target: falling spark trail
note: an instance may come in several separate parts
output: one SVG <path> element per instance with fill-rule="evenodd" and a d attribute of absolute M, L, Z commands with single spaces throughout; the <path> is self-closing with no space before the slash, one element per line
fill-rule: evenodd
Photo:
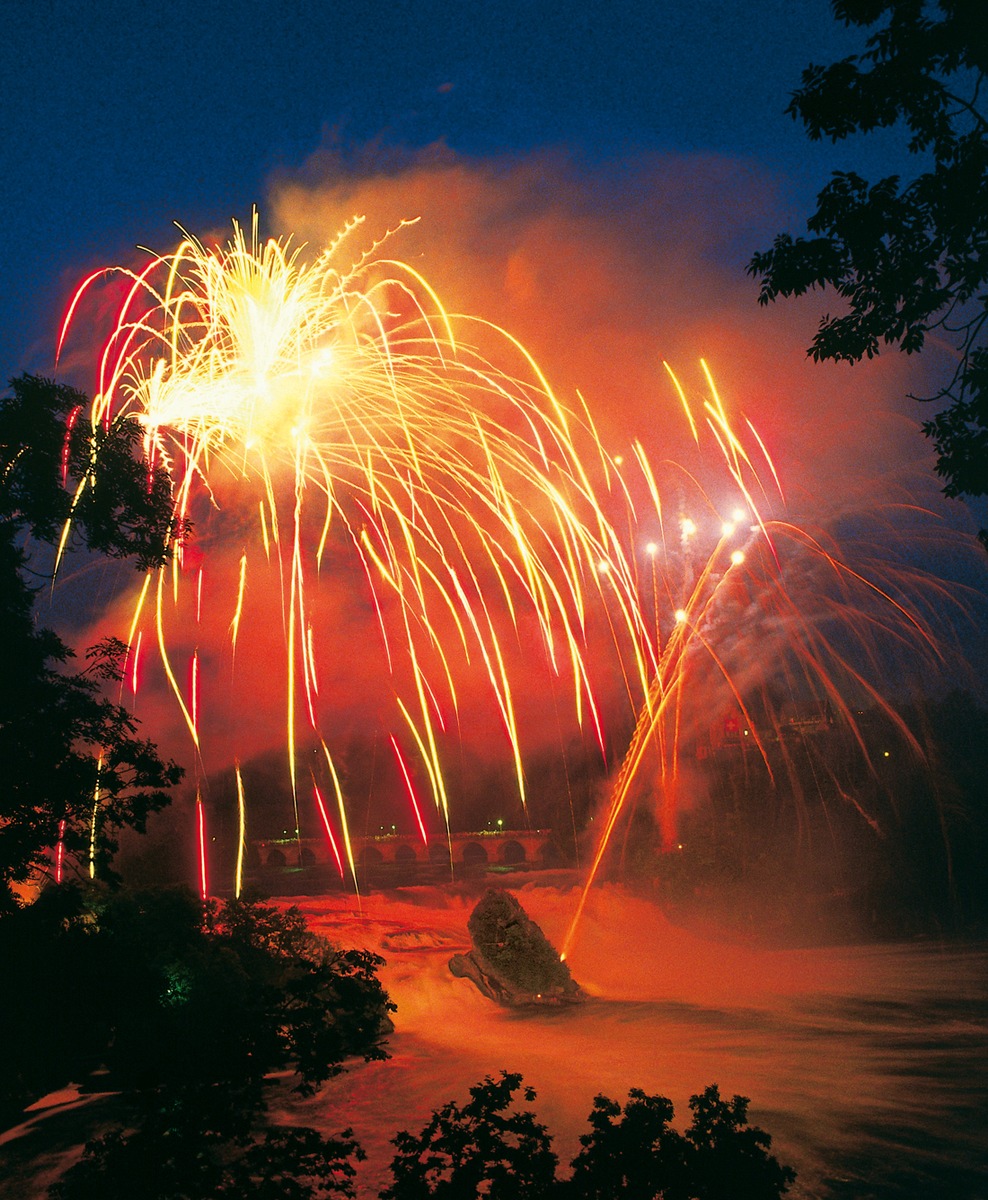
<path fill-rule="evenodd" d="M 101 794 L 101 775 L 104 761 L 102 751 L 98 756 L 96 766 L 96 773 L 90 827 L 89 850 L 89 874 L 91 879 L 95 879 L 95 867 L 97 847 L 97 836 L 98 816 Z"/>
<path fill-rule="evenodd" d="M 58 838 L 56 850 L 55 880 L 57 884 L 61 884 L 63 879 L 64 861 L 64 838 L 66 827 L 66 821 L 64 818 L 59 821 Z"/>
<path fill-rule="evenodd" d="M 205 902 L 208 898 L 207 860 L 206 848 L 205 812 L 201 795 L 197 789 L 196 800 L 196 809 L 199 861 L 199 875 L 201 899 Z"/>
<path fill-rule="evenodd" d="M 391 735 L 390 740 L 403 777 L 405 782 L 409 797 L 415 813 L 423 844 L 428 846 L 428 836 L 422 819 L 413 784 L 406 764 L 395 736 Z"/>
<path fill-rule="evenodd" d="M 704 396 L 695 403 L 668 363 L 662 363 L 706 470 L 731 483 L 731 506 L 747 510 L 746 526 L 724 520 L 693 469 L 653 461 L 641 439 L 632 436 L 629 460 L 608 450 L 584 396 L 571 409 L 556 396 L 539 364 L 513 334 L 479 318 L 447 312 L 435 288 L 413 266 L 377 253 L 387 237 L 345 260 L 362 219 L 352 219 L 322 253 L 259 237 L 256 211 L 249 232 L 236 223 L 227 246 L 211 248 L 187 233 L 173 254 L 153 256 L 141 271 L 119 269 L 128 289 L 99 363 L 99 388 L 87 417 L 94 429 L 132 421 L 140 427 L 146 458 L 170 471 L 175 517 L 223 530 L 224 511 L 256 513 L 256 535 L 231 522 L 240 555 L 223 625 L 233 684 L 252 643 L 254 570 L 277 574 L 285 645 L 284 736 L 298 849 L 304 821 L 297 780 L 303 751 L 321 747 L 320 777 L 335 795 L 343 848 L 338 852 L 316 775 L 312 801 L 342 871 L 358 882 L 344 789 L 323 729 L 334 698 L 318 685 L 325 644 L 348 633 L 318 622 L 316 596 L 326 574 L 363 584 L 390 678 L 393 707 L 382 713 L 422 840 L 429 837 L 402 742 L 413 748 L 444 834 L 450 836 L 451 800 L 443 766 L 451 723 L 463 729 L 465 681 L 481 680 L 500 723 L 520 802 L 528 802 L 519 685 L 537 678 L 570 697 L 575 722 L 608 754 L 604 718 L 612 679 L 621 681 L 636 731 L 621 761 L 589 875 L 595 877 L 627 803 L 655 757 L 664 844 L 674 843 L 680 763 L 687 734 L 719 707 L 744 712 L 752 663 L 731 620 L 780 632 L 757 646 L 766 669 L 796 672 L 810 690 L 833 697 L 832 666 L 873 696 L 878 690 L 821 632 L 821 620 L 800 612 L 797 594 L 824 564 L 835 575 L 811 601 L 837 591 L 861 642 L 894 626 L 903 642 L 933 637 L 912 608 L 771 513 L 783 499 L 779 474 L 754 426 L 744 417 L 755 451 L 742 439 L 703 359 Z M 210 723 L 200 704 L 200 636 L 206 664 L 208 614 L 224 587 L 181 549 L 157 575 L 154 606 L 145 604 L 152 577 L 145 578 L 130 627 L 134 691 L 145 609 L 152 609 L 161 668 L 192 738 L 199 783 Z M 246 817 L 238 755 L 235 769 L 240 817 L 235 889 L 241 888 Z M 61 350 L 84 297 L 107 272 L 89 275 L 73 299 L 58 343 Z M 186 693 L 176 679 L 169 647 L 183 643 L 192 665 Z M 670 537 L 676 495 L 688 487 L 699 510 L 679 514 L 680 538 Z M 206 896 L 205 811 L 197 788 L 201 889 Z M 72 510 L 93 480 L 89 470 L 77 482 Z M 670 493 L 662 480 L 671 470 L 679 481 Z M 346 652 L 356 660 L 365 647 L 350 643 Z M 874 618 L 867 605 L 885 604 L 884 615 Z M 183 598 L 194 570 L 194 601 Z M 197 636 L 188 644 L 191 607 Z M 700 546 L 710 526 L 721 532 Z"/>
<path fill-rule="evenodd" d="M 235 897 L 239 898 L 242 890 L 243 878 L 243 865 L 246 842 L 246 808 L 245 795 L 239 759 L 235 763 L 235 770 L 238 810 L 238 832 L 235 883 Z"/>
<path fill-rule="evenodd" d="M 338 868 L 341 880 L 345 879 L 345 872 L 343 862 L 332 829 L 321 791 L 313 780 L 313 791 L 320 817 L 332 852 Z"/>

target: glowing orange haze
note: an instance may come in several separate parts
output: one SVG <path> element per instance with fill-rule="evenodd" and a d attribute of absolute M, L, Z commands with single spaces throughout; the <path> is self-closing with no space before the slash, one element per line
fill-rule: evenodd
<path fill-rule="evenodd" d="M 703 474 L 681 409 L 661 364 L 668 359 L 692 391 L 703 390 L 697 359 L 709 360 L 728 405 L 753 421 L 780 471 L 794 520 L 809 521 L 860 504 L 861 496 L 901 498 L 920 481 L 924 502 L 936 503 L 926 448 L 912 420 L 889 413 L 889 403 L 906 390 L 898 358 L 851 369 L 815 366 L 804 358 L 816 314 L 798 309 L 761 310 L 739 264 L 748 248 L 735 250 L 773 199 L 771 182 L 720 160 L 642 161 L 622 177 L 581 176 L 561 154 L 470 163 L 439 149 L 382 169 L 345 170 L 330 152 L 316 156 L 299 175 L 276 180 L 266 210 L 271 232 L 320 249 L 353 214 L 365 214 L 368 238 L 379 237 L 406 219 L 421 219 L 403 232 L 393 251 L 436 285 L 448 310 L 478 314 L 509 330 L 533 353 L 563 403 L 584 396 L 608 452 L 620 456 L 639 437 L 653 463 L 667 457 Z M 238 651 L 236 690 L 230 685 L 228 605 L 203 602 L 202 646 L 223 648 L 202 662 L 204 731 L 210 767 L 279 744 L 284 738 L 285 666 L 278 573 L 253 573 L 248 590 L 250 653 Z M 321 704 L 336 717 L 336 731 L 361 728 L 393 693 L 362 580 L 326 570 L 312 598 L 314 625 L 331 627 L 341 656 L 322 673 Z M 151 735 L 186 758 L 184 724 L 163 683 L 149 674 L 137 707 Z M 515 698 L 529 746 L 544 725 L 547 739 L 560 736 L 540 670 L 529 693 L 518 687 Z M 503 732 L 480 681 L 463 709 L 473 714 L 464 740 L 502 754 Z M 206 550 L 209 566 L 204 586 L 229 593 L 243 547 L 226 534 Z M 100 622 L 118 632 L 130 619 L 125 607 Z M 534 671 L 521 646 L 517 662 Z M 196 531 L 205 544 L 211 535 L 208 525 Z M 765 238 L 751 234 L 752 250 Z M 725 491 L 724 507 L 737 500 Z"/>
<path fill-rule="evenodd" d="M 817 307 L 760 309 L 755 303 L 757 288 L 741 269 L 745 258 L 764 238 L 765 208 L 774 202 L 773 183 L 716 159 L 643 161 L 621 175 L 582 176 L 560 155 L 472 163 L 438 151 L 411 160 L 401 169 L 353 177 L 331 155 L 317 156 L 299 179 L 284 179 L 275 186 L 269 208 L 275 230 L 319 246 L 348 215 L 365 212 L 371 232 L 395 226 L 400 218 L 422 218 L 401 235 L 400 255 L 425 271 L 452 310 L 480 314 L 511 331 L 529 348 L 564 401 L 582 391 L 612 453 L 633 436 L 643 437 L 653 461 L 664 452 L 677 459 L 687 452 L 689 437 L 660 363 L 665 358 L 687 379 L 701 355 L 711 363 L 723 395 L 753 420 L 791 483 L 830 509 L 832 479 L 846 477 L 849 453 L 857 476 L 866 471 L 870 482 L 908 462 L 930 461 L 913 428 L 884 429 L 881 439 L 869 419 L 882 414 L 903 394 L 902 360 L 892 357 L 854 368 L 813 365 L 804 356 L 818 313 Z M 863 456 L 852 448 L 856 440 L 869 443 Z"/>

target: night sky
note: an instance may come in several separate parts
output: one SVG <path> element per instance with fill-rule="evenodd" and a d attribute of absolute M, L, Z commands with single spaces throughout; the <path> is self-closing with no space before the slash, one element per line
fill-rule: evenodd
<path fill-rule="evenodd" d="M 0 368 L 7 377 L 25 369 L 51 371 L 57 321 L 77 279 L 92 267 L 128 258 L 137 244 L 165 250 L 175 243 L 174 220 L 197 233 L 248 218 L 254 202 L 263 210 L 273 174 L 292 174 L 321 146 L 339 144 L 350 158 L 443 142 L 460 157 L 521 156 L 542 148 L 564 148 L 592 188 L 641 155 L 723 156 L 744 172 L 756 167 L 776 183 L 784 215 L 797 223 L 828 171 L 840 165 L 883 166 L 895 139 L 840 149 L 811 145 L 783 110 L 806 62 L 852 51 L 857 40 L 832 19 L 826 0 L 714 0 L 693 4 L 499 2 L 494 4 L 341 2 L 137 3 L 2 0 L 0 166 L 3 172 L 3 254 L 0 260 Z M 763 225 L 767 237 L 776 231 L 777 207 Z M 738 264 L 765 239 L 738 249 Z"/>
<path fill-rule="evenodd" d="M 892 700 L 961 686 L 984 699 L 988 669 L 988 561 L 973 536 L 988 516 L 943 498 L 920 422 L 931 414 L 908 396 L 934 392 L 953 370 L 951 347 L 933 338 L 919 359 L 890 353 L 869 364 L 813 364 L 804 353 L 830 296 L 761 309 L 744 265 L 782 229 L 799 234 L 832 170 L 855 169 L 870 179 L 910 168 L 895 130 L 835 146 L 813 143 L 784 111 L 805 67 L 860 51 L 863 35 L 835 23 L 826 0 L 25 0 L 0 0 L 0 381 L 30 371 L 51 376 L 60 321 L 79 281 L 102 265 L 144 263 L 138 245 L 166 255 L 181 240 L 174 223 L 210 242 L 260 210 L 262 233 L 321 248 L 353 214 L 367 215 L 365 247 L 407 217 L 420 222 L 388 242 L 388 253 L 416 267 L 454 312 L 476 313 L 510 330 L 532 353 L 567 406 L 583 396 L 608 455 L 631 463 L 637 438 L 653 463 L 675 464 L 695 449 L 661 363 L 667 358 L 702 405 L 704 355 L 732 414 L 748 418 L 778 467 L 786 498 L 778 517 L 808 530 L 889 591 L 890 663 L 866 644 L 849 672 L 877 673 Z M 920 990 L 923 948 L 903 959 L 901 992 L 879 1007 L 881 981 L 855 1001 L 845 1037 L 831 956 L 812 1009 L 791 1002 L 763 1022 L 738 986 L 775 987 L 762 962 L 742 973 L 719 946 L 709 973 L 729 1001 L 677 990 L 707 969 L 694 951 L 638 918 L 630 900 L 605 893 L 596 928 L 621 984 L 605 973 L 592 995 L 617 996 L 615 1034 L 595 1023 L 584 1060 L 572 1048 L 568 1020 L 558 1072 L 540 1040 L 533 1072 L 552 1070 L 568 1089 L 612 1088 L 599 1069 L 639 1070 L 644 1035 L 657 1070 L 705 1070 L 704 1046 L 740 1045 L 727 1074 L 783 1122 L 779 1143 L 869 1135 L 896 1179 L 911 1137 L 944 1168 L 940 1126 L 961 1111 L 960 1137 L 977 1146 L 977 1119 L 948 1100 L 969 1025 L 937 1011 L 939 992 Z M 192 585 L 166 617 L 177 671 L 200 661 L 205 826 L 214 842 L 226 811 L 228 864 L 212 851 L 213 888 L 233 886 L 234 761 L 247 764 L 247 839 L 288 830 L 293 819 L 285 757 L 284 579 L 252 543 L 248 614 L 232 672 L 229 631 L 243 546 L 235 500 L 216 520 L 232 519 L 227 540 L 200 523 L 187 563 L 208 562 L 204 617 L 192 621 Z M 398 732 L 424 797 L 427 777 L 398 712 L 365 580 L 355 561 L 324 573 L 308 595 L 320 659 L 320 723 L 347 786 L 354 831 L 415 830 L 388 738 Z M 596 757 L 560 754 L 577 733 L 571 700 L 513 627 L 505 638 L 530 792 L 559 829 L 605 794 Z M 505 737 L 484 674 L 473 664 L 457 678 L 460 704 L 441 748 L 453 792 L 453 828 L 481 827 L 516 802 Z M 201 778 L 184 719 L 160 670 L 148 619 L 140 690 L 126 697 L 148 737 L 187 768 L 185 793 L 153 829 L 135 870 L 195 870 L 193 799 Z M 77 555 L 39 599 L 40 617 L 80 650 L 107 633 L 126 638 L 137 589 L 129 567 Z M 484 1030 L 435 1020 L 443 979 L 411 999 L 412 1033 L 385 1101 L 403 1098 L 438 1024 L 449 1038 L 423 1074 L 430 1090 L 483 1042 Z M 780 624 L 753 587 L 710 638 L 734 651 L 739 689 L 772 674 Z M 106 325 L 98 294 L 77 318 L 59 376 L 92 393 Z M 679 746 L 736 710 L 721 673 L 703 658 Z M 863 648 L 842 634 L 841 587 L 827 574 L 834 609 L 807 603 L 807 645 L 833 632 L 837 654 Z M 321 763 L 312 738 L 297 753 L 303 833 L 322 836 L 312 797 Z M 614 747 L 634 726 L 616 665 L 600 686 Z M 682 805 L 704 802 L 703 771 L 690 762 L 678 785 Z M 586 655 L 593 668 L 612 646 L 602 620 Z M 815 593 L 816 578 L 794 558 L 794 592 Z M 921 620 L 900 639 L 899 615 L 914 605 Z M 626 953 L 630 934 L 667 957 Z M 633 1024 L 637 1011 L 659 1014 L 656 1034 Z M 714 1014 L 698 1035 L 693 1015 L 669 1025 L 677 1011 Z M 738 504 L 727 489 L 709 496 L 710 509 Z M 901 1036 L 890 1024 L 898 1010 L 917 1021 Z M 682 1095 L 715 1072 L 675 1082 Z M 373 1094 L 363 1114 L 391 1111 Z M 943 1072 L 927 1087 L 927 1061 Z"/>
<path fill-rule="evenodd" d="M 804 354 L 827 297 L 761 310 L 744 264 L 782 228 L 799 232 L 831 170 L 852 167 L 871 177 L 908 167 L 895 132 L 835 147 L 810 143 L 784 110 L 805 66 L 859 50 L 861 37 L 834 22 L 827 0 L 713 0 L 694 4 L 450 3 L 131 3 L 1 0 L 3 253 L 0 257 L 0 368 L 7 379 L 27 369 L 51 375 L 59 320 L 80 278 L 102 265 L 139 263 L 138 245 L 166 254 L 180 239 L 173 222 L 202 237 L 223 236 L 259 206 L 262 232 L 320 246 L 353 214 L 365 214 L 371 241 L 409 217 L 421 222 L 388 248 L 420 269 L 454 310 L 479 314 L 508 328 L 530 348 L 563 398 L 584 395 L 612 454 L 641 436 L 653 458 L 678 454 L 686 428 L 667 419 L 670 391 L 660 363 L 668 358 L 695 390 L 700 356 L 707 356 L 730 404 L 751 418 L 780 467 L 793 520 L 827 523 L 866 542 L 864 561 L 892 545 L 947 580 L 962 581 L 961 661 L 983 659 L 984 559 L 969 543 L 975 524 L 965 507 L 940 498 L 930 447 L 917 428 L 925 414 L 907 394 L 925 392 L 953 364 L 935 343 L 918 361 L 894 353 L 857 367 L 811 364 Z M 127 625 L 126 606 L 113 609 L 117 576 L 102 567 L 82 579 L 78 638 L 91 640 L 93 611 L 111 633 Z M 80 315 L 60 370 L 62 377 L 92 392 L 102 330 L 98 305 Z M 333 685 L 355 722 L 371 686 L 348 669 Z M 941 623 L 937 597 L 925 617 Z"/>

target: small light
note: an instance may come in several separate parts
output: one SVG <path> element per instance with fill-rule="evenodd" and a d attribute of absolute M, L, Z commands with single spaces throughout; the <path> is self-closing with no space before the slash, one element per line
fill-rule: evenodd
<path fill-rule="evenodd" d="M 695 523 L 692 519 L 687 517 L 682 519 L 681 524 L 681 529 L 683 537 L 689 537 L 695 535 L 697 531 L 697 527 Z"/>
<path fill-rule="evenodd" d="M 648 542 L 645 547 L 646 553 L 653 557 L 658 551 L 658 545 L 654 542 Z"/>
<path fill-rule="evenodd" d="M 735 550 L 730 557 L 732 564 L 736 566 L 741 565 L 745 560 L 744 552 L 740 550 Z"/>
<path fill-rule="evenodd" d="M 334 352 L 332 348 L 324 348 L 315 356 L 312 366 L 312 373 L 317 376 L 333 365 L 334 357 Z"/>
<path fill-rule="evenodd" d="M 740 508 L 734 510 L 732 517 L 737 524 L 743 521 L 747 518 L 746 512 Z"/>
<path fill-rule="evenodd" d="M 598 574 L 605 575 L 609 574 L 610 568 L 609 563 L 603 560 L 598 563 Z"/>
<path fill-rule="evenodd" d="M 687 612 L 683 609 L 677 609 L 674 614 L 675 620 L 679 623 L 684 623 L 687 618 Z"/>
<path fill-rule="evenodd" d="M 732 536 L 735 531 L 736 527 L 735 523 L 731 522 L 724 522 L 721 527 L 722 536 L 726 538 Z"/>
<path fill-rule="evenodd" d="M 623 464 L 623 455 L 616 455 L 614 458 L 615 465 L 620 466 Z"/>

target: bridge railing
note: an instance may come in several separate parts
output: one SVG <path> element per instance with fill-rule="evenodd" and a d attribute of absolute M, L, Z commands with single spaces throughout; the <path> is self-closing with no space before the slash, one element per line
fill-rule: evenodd
<path fill-rule="evenodd" d="M 425 844 L 420 838 L 407 835 L 386 835 L 358 837 L 350 841 L 357 873 L 389 865 L 408 868 L 433 866 L 442 868 L 498 866 L 519 868 L 557 865 L 558 859 L 550 830 L 500 831 L 457 834 Z M 320 838 L 258 840 L 253 843 L 251 857 L 254 864 L 268 870 L 331 865 L 338 870 L 336 857 L 327 839 Z"/>

